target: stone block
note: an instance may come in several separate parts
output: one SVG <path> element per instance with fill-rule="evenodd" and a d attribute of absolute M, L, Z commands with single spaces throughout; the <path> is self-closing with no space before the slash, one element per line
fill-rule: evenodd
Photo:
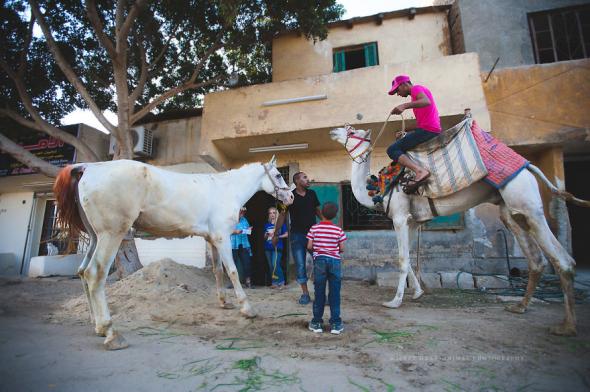
<path fill-rule="evenodd" d="M 421 277 L 422 281 L 426 288 L 430 289 L 434 289 L 441 288 L 442 286 L 441 281 L 441 277 L 439 273 L 421 273 Z"/>
<path fill-rule="evenodd" d="M 83 254 L 72 254 L 74 255 L 42 256 L 31 257 L 30 262 L 28 276 L 31 277 L 54 276 L 72 276 L 77 274 L 77 270 L 81 263 L 84 256 Z"/>
<path fill-rule="evenodd" d="M 476 288 L 480 289 L 484 288 L 488 289 L 492 289 L 509 288 L 510 284 L 507 276 L 498 275 L 496 276 L 474 276 L 475 284 Z"/>
<path fill-rule="evenodd" d="M 440 272 L 442 287 L 445 288 L 450 288 L 473 289 L 474 287 L 473 275 L 469 273 L 461 272 Z M 458 283 L 457 280 L 457 275 L 460 273 Z"/>
<path fill-rule="evenodd" d="M 379 287 L 398 287 L 399 278 L 401 274 L 399 271 L 381 271 L 376 273 L 376 282 Z"/>

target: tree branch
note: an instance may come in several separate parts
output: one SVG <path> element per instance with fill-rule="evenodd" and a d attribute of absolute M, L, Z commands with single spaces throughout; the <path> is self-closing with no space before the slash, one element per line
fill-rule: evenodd
<path fill-rule="evenodd" d="M 45 20 L 43 15 L 36 0 L 29 0 L 32 11 L 45 37 L 48 46 L 53 56 L 61 70 L 67 78 L 70 83 L 75 87 L 98 120 L 106 129 L 112 133 L 115 132 L 116 127 L 107 120 L 98 106 L 94 101 L 85 87 L 73 70 L 60 51 Z"/>
<path fill-rule="evenodd" d="M 140 119 L 146 115 L 152 110 L 159 105 L 168 99 L 178 94 L 188 90 L 200 88 L 213 84 L 227 77 L 227 75 L 218 75 L 218 76 L 207 81 L 195 84 L 187 82 L 182 85 L 178 86 L 167 91 L 162 94 L 154 99 L 149 103 L 131 116 L 131 120 L 130 123 L 133 124 Z"/>
<path fill-rule="evenodd" d="M 49 163 L 39 158 L 8 138 L 2 134 L 0 134 L 0 149 L 1 151 L 10 155 L 17 160 L 33 170 L 40 172 L 50 177 L 57 177 L 60 168 Z"/>
<path fill-rule="evenodd" d="M 223 47 L 222 40 L 223 33 L 220 32 L 217 37 L 215 42 L 205 53 L 193 72 L 189 80 L 190 83 L 194 83 L 194 82 L 199 74 L 201 72 L 210 56 L 217 50 Z"/>
<path fill-rule="evenodd" d="M 117 23 L 117 50 L 119 54 L 126 47 L 125 43 L 137 16 L 141 7 L 143 6 L 144 0 L 137 0 L 130 9 L 128 14 L 120 29 Z"/>
<path fill-rule="evenodd" d="M 100 43 L 106 50 L 110 57 L 113 62 L 116 61 L 117 54 L 116 52 L 114 43 L 111 40 L 106 34 L 104 30 L 104 26 L 100 17 L 98 13 L 95 0 L 87 0 L 86 9 L 87 16 L 98 39 Z"/>
<path fill-rule="evenodd" d="M 100 160 L 96 154 L 84 143 L 74 136 L 55 127 L 43 119 L 35 108 L 22 80 L 8 65 L 3 59 L 0 59 L 0 66 L 9 77 L 13 80 L 21 101 L 33 119 L 34 121 L 28 120 L 21 116 L 17 113 L 7 109 L 0 109 L 0 113 L 22 124 L 46 133 L 63 141 L 72 145 L 91 159 L 98 161 Z"/>
<path fill-rule="evenodd" d="M 149 75 L 148 70 L 148 66 L 146 58 L 145 48 L 144 48 L 142 43 L 139 39 L 137 40 L 140 54 L 141 67 L 140 76 L 137 84 L 135 88 L 129 97 L 129 103 L 130 101 L 129 107 L 133 108 L 135 103 L 143 91 Z"/>
<path fill-rule="evenodd" d="M 21 78 L 23 76 L 26 68 L 26 59 L 30 45 L 32 41 L 34 23 L 36 19 L 32 13 L 29 22 L 28 31 L 23 48 L 20 54 L 20 58 L 18 68 L 18 74 Z"/>

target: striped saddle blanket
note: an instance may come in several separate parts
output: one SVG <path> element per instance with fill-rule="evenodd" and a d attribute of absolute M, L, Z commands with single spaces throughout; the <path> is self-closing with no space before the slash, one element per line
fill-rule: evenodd
<path fill-rule="evenodd" d="M 466 118 L 458 124 L 430 140 L 407 152 L 409 156 L 432 173 L 427 184 L 419 188 L 419 194 L 431 198 L 444 197 L 459 191 L 482 179 L 496 188 L 502 187 L 524 168 L 528 165 L 528 161 L 501 142 L 494 138 L 490 134 L 479 128 L 474 120 L 470 118 Z"/>

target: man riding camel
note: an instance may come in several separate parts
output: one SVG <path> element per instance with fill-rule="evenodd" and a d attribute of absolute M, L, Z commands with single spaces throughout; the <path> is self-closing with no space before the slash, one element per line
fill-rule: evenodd
<path fill-rule="evenodd" d="M 426 182 L 430 175 L 430 172 L 413 161 L 405 152 L 437 136 L 441 131 L 440 121 L 437 108 L 431 92 L 425 87 L 420 85 L 413 85 L 408 75 L 399 75 L 394 78 L 391 88 L 388 94 L 404 97 L 411 96 L 411 101 L 397 106 L 390 112 L 393 114 L 400 114 L 407 109 L 412 109 L 416 118 L 417 124 L 417 128 L 407 133 L 407 135 L 398 140 L 387 149 L 387 153 L 392 160 L 410 169 L 416 174 L 415 178 L 408 183 L 405 189 L 407 193 L 413 193 L 420 186 Z"/>

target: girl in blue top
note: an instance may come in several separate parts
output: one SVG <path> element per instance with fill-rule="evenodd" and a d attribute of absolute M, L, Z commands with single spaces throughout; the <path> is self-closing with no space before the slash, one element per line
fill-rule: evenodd
<path fill-rule="evenodd" d="M 277 244 L 276 249 L 272 244 L 272 238 L 276 229 L 275 226 L 278 216 L 278 211 L 274 206 L 268 209 L 268 222 L 266 223 L 264 228 L 265 232 L 265 252 L 272 278 L 272 284 L 271 288 L 283 288 L 285 283 L 284 275 L 281 266 L 281 260 L 283 247 L 283 243 L 282 239 L 288 236 L 286 224 L 283 224 L 278 233 L 279 240 Z"/>

